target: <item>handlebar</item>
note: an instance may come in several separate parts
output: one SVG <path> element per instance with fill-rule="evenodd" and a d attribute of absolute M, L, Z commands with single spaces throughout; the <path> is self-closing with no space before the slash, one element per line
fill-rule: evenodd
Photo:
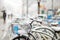
<path fill-rule="evenodd" d="M 31 23 L 35 21 L 40 23 L 41 24 L 43 23 L 40 21 L 35 20 L 31 18 L 29 18 L 33 21 Z"/>
<path fill-rule="evenodd" d="M 40 21 L 38 21 L 34 19 L 30 18 L 32 21 L 30 24 L 31 28 L 32 26 L 33 21 L 34 22 L 37 22 L 41 24 L 43 23 Z"/>

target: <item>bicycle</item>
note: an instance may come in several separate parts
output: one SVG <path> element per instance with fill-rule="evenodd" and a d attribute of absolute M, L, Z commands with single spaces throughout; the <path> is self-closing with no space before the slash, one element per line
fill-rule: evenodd
<path fill-rule="evenodd" d="M 35 27 L 33 27 L 33 25 L 31 25 L 33 27 L 32 31 L 35 32 L 35 34 L 38 33 L 38 35 L 39 35 L 43 37 L 43 39 L 41 38 L 43 40 L 45 39 L 46 40 L 46 38 L 48 38 L 47 40 L 49 40 L 49 37 L 51 40 L 55 40 L 57 38 L 57 35 L 55 34 L 55 31 L 51 27 L 43 27 L 40 21 L 34 20 L 32 19 L 33 21 L 31 22 L 31 24 L 34 22 L 36 22 L 40 24 L 39 27 L 38 26 L 36 26 L 36 24 L 35 24 Z M 43 31 L 42 29 L 44 29 Z M 47 34 L 46 32 L 48 32 Z M 52 36 L 52 34 L 54 35 Z M 47 30 L 49 30 L 47 31 Z M 44 34 L 42 35 L 42 34 Z M 41 30 L 41 31 L 40 31 Z M 50 34 L 50 35 L 49 35 Z M 45 36 L 44 36 L 45 35 Z"/>
<path fill-rule="evenodd" d="M 46 40 L 46 38 L 48 38 L 47 40 L 50 38 L 50 40 L 53 40 L 55 35 L 56 36 L 55 31 L 52 28 L 47 28 L 47 27 L 45 28 L 45 27 L 41 27 L 42 26 L 40 21 L 33 20 L 30 24 L 32 29 L 31 31 L 31 34 L 33 34 L 34 37 L 35 38 L 35 40 L 38 40 L 37 37 L 43 37 L 39 39 L 39 40 L 41 39 L 44 40 L 45 39 Z M 38 27 L 35 25 L 36 27 L 32 27 L 32 25 L 31 24 L 34 22 L 38 22 L 40 25 L 39 25 L 40 27 Z M 46 32 L 49 32 L 48 34 Z M 41 29 L 41 31 L 39 29 Z M 44 30 L 42 30 L 43 28 Z M 46 31 L 47 29 L 48 31 Z M 54 35 L 52 36 L 52 34 Z M 43 36 L 44 34 L 45 36 Z M 45 30 L 45 32 L 44 31 Z M 52 32 L 50 33 L 50 32 Z M 49 35 L 49 34 L 51 34 Z M 47 37 L 45 38 L 45 37 Z M 35 36 L 34 36 L 35 35 Z M 38 36 L 37 35 L 38 35 Z M 51 35 L 51 36 L 50 35 Z M 37 37 L 36 37 L 37 36 Z M 42 38 L 43 38 L 43 39 Z"/>
<path fill-rule="evenodd" d="M 56 34 L 55 34 L 55 31 L 51 28 L 50 27 L 42 27 L 41 22 L 39 21 L 34 20 L 30 23 L 30 26 L 31 26 L 31 30 L 27 33 L 29 35 L 27 38 L 29 38 L 29 40 L 33 40 L 34 39 L 34 40 L 38 40 L 39 39 L 39 40 L 46 40 L 46 39 L 49 40 L 50 39 L 50 40 L 55 40 L 55 38 L 57 38 Z M 32 25 L 33 22 L 38 22 L 40 24 L 39 27 L 35 25 L 36 27 L 33 27 L 33 25 Z M 26 38 L 26 36 L 24 36 L 25 38 L 24 38 L 21 36 L 21 37 L 18 37 L 20 39 L 22 37 L 24 40 L 27 40 L 27 39 L 25 39 Z M 33 39 L 31 38 L 32 35 Z M 27 26 L 27 25 L 24 25 L 24 26 Z M 46 32 L 48 32 L 47 34 Z M 39 35 L 37 36 L 37 35 Z M 48 30 L 48 31 L 47 30 Z M 31 35 L 30 35 L 31 34 Z M 52 35 L 53 34 L 53 35 Z M 55 37 L 56 36 L 56 37 Z"/>
<path fill-rule="evenodd" d="M 20 34 L 16 34 L 19 36 L 13 38 L 13 40 L 17 40 L 16 39 L 20 40 L 21 38 L 25 40 L 36 40 L 34 36 L 29 32 L 27 32 L 25 33 L 29 36 L 23 35 L 20 36 Z M 24 25 L 20 25 L 18 22 L 14 21 L 17 23 L 18 23 L 19 26 L 23 26 Z M 14 33 L 14 31 L 12 27 L 11 31 Z M 14 23 L 11 25 L 13 28 Z M 17 29 L 20 30 L 22 29 Z M 26 24 L 25 26 L 27 26 Z"/>

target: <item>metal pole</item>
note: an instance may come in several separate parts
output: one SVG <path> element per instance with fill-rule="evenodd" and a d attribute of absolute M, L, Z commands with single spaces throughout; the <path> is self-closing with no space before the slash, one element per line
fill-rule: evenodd
<path fill-rule="evenodd" d="M 42 0 L 38 0 L 38 16 L 40 13 L 40 1 Z"/>
<path fill-rule="evenodd" d="M 24 0 L 22 0 L 22 4 L 23 2 L 22 7 L 22 18 L 24 15 Z"/>
<path fill-rule="evenodd" d="M 27 18 L 28 16 L 28 0 L 27 1 Z"/>
<path fill-rule="evenodd" d="M 52 1 L 52 10 L 53 8 L 53 0 Z"/>

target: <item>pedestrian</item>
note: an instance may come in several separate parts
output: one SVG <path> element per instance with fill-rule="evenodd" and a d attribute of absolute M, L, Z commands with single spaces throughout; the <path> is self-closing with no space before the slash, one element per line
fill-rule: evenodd
<path fill-rule="evenodd" d="M 3 12 L 3 15 L 4 25 L 6 21 L 6 14 L 5 10 L 1 11 Z"/>

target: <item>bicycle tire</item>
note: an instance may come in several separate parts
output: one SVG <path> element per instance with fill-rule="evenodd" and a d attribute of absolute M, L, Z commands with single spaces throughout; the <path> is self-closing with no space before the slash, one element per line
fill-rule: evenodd
<path fill-rule="evenodd" d="M 17 40 L 15 39 L 22 40 L 31 40 L 27 37 L 22 35 L 23 36 L 19 36 L 12 39 L 13 40 Z"/>
<path fill-rule="evenodd" d="M 56 38 L 57 38 L 57 34 L 56 36 L 55 31 L 53 31 L 47 28 L 39 28 L 35 30 L 44 29 L 49 30 L 55 37 Z"/>
<path fill-rule="evenodd" d="M 28 33 L 29 36 L 30 40 L 36 40 L 36 39 L 33 35 L 32 33 Z M 31 37 L 33 37 L 33 39 L 30 38 Z"/>
<path fill-rule="evenodd" d="M 50 36 L 50 35 L 47 34 L 42 32 L 38 32 L 32 31 L 36 33 L 35 34 L 37 33 L 47 35 L 45 36 L 49 36 L 52 40 L 55 40 L 55 38 Z"/>

